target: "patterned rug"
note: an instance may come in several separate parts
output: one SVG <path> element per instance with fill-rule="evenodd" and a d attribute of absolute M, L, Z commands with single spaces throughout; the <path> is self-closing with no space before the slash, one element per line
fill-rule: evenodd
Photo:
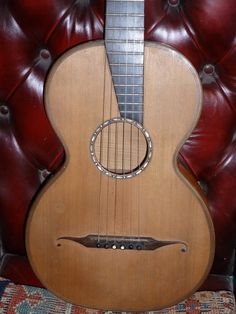
<path fill-rule="evenodd" d="M 47 290 L 24 285 L 16 285 L 8 280 L 0 277 L 0 313 L 3 314 L 113 314 L 111 310 L 106 312 L 88 309 L 73 305 L 65 302 L 59 299 L 49 292 Z M 192 297 L 173 307 L 161 311 L 145 312 L 152 314 L 179 314 L 183 313 L 192 314 L 208 313 L 217 314 L 234 314 L 235 300 L 233 294 L 227 291 L 211 292 L 205 291 L 195 293 Z"/>

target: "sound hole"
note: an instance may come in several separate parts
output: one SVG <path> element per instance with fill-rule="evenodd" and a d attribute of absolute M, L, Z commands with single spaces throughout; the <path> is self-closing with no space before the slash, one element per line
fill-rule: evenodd
<path fill-rule="evenodd" d="M 105 174 L 117 178 L 128 178 L 138 174 L 144 170 L 151 159 L 152 145 L 150 137 L 145 128 L 135 121 L 129 119 L 119 118 L 115 118 L 106 121 L 101 125 L 97 129 L 94 133 L 91 140 L 90 149 L 92 158 L 97 168 Z"/>

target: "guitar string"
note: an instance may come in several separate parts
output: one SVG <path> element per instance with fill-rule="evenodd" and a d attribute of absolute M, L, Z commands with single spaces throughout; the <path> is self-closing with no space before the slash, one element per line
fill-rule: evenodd
<path fill-rule="evenodd" d="M 106 242 L 108 242 L 108 238 L 109 220 L 109 212 L 111 212 L 111 207 L 109 201 L 110 179 L 107 175 L 104 179 L 106 184 L 106 197 L 105 222 L 105 228 Z M 107 115 L 106 119 L 111 120 L 112 116 L 112 97 L 113 85 L 112 72 L 110 66 L 109 68 L 109 73 L 112 75 L 109 75 L 110 81 L 108 91 L 109 98 L 108 103 L 107 111 Z M 107 127 L 107 141 L 105 145 L 104 149 L 106 149 L 106 169 L 111 172 L 110 165 L 110 136 L 111 126 L 109 123 Z M 111 41 L 110 45 L 111 53 L 113 50 L 113 44 Z M 109 62 L 109 55 L 106 50 L 106 54 L 108 62 Z M 109 13 L 107 8 L 107 18 L 108 20 Z M 115 9 L 114 6 L 113 9 Z M 114 211 L 115 213 L 115 208 Z"/>
<path fill-rule="evenodd" d="M 124 116 L 125 120 L 123 124 L 123 138 L 122 157 L 122 171 L 125 175 L 124 166 L 125 159 L 124 158 L 124 153 L 125 131 L 125 127 L 127 116 L 127 104 L 128 84 L 128 36 L 129 31 L 128 26 L 128 3 L 126 0 L 126 2 L 125 15 L 124 13 L 126 24 L 125 43 L 125 91 L 125 102 L 124 100 L 125 106 L 124 104 L 125 110 L 125 114 Z M 124 199 L 125 189 L 126 182 L 125 178 L 122 182 L 122 235 L 124 235 L 125 231 L 125 215 L 127 203 Z"/>
<path fill-rule="evenodd" d="M 133 136 L 132 131 L 133 133 L 133 127 L 131 123 L 130 128 L 130 173 L 133 169 L 132 162 L 133 155 L 132 157 L 132 148 L 133 150 L 132 144 Z M 132 90 L 131 94 L 132 100 L 132 109 L 131 118 L 133 122 L 135 120 L 134 115 L 134 75 L 132 78 Z M 130 231 L 129 233 L 131 237 L 132 231 L 132 210 L 133 206 L 134 206 L 132 201 L 131 200 L 130 209 L 131 207 L 130 214 L 129 224 L 130 226 Z M 132 60 L 132 65 L 131 72 L 133 76 L 134 74 L 134 49 L 133 47 Z M 134 44 L 130 44 L 133 45 L 134 48 Z M 135 185 L 135 181 L 134 179 L 134 183 Z M 130 199 L 133 200 L 133 198 Z"/>
<path fill-rule="evenodd" d="M 140 47 L 142 52 L 142 95 L 142 110 L 138 110 L 143 112 L 138 113 L 139 118 L 139 122 L 144 126 L 144 109 L 143 111 L 144 106 L 144 9 L 145 11 L 144 5 L 144 1 L 142 2 L 143 10 L 143 14 L 142 27 L 143 29 L 142 34 L 142 38 L 139 44 Z M 138 225 L 138 236 L 140 240 L 141 232 L 141 228 L 140 223 L 141 217 L 141 178 L 142 178 L 139 174 L 138 179 Z M 138 154 L 137 152 L 138 158 L 138 166 L 139 170 L 141 169 L 140 150 L 140 131 L 138 128 Z"/>
<path fill-rule="evenodd" d="M 109 211 L 109 198 L 110 182 L 110 177 L 107 176 L 106 181 L 107 181 L 107 185 L 106 202 L 106 241 L 108 241 L 108 235 L 109 217 L 109 212 L 111 209 L 111 207 Z M 109 123 L 108 127 L 107 140 L 107 168 L 109 172 L 110 170 L 110 139 L 111 133 L 110 135 L 111 130 L 111 126 Z M 111 121 L 112 115 L 112 78 L 110 81 L 110 89 L 109 87 L 110 95 L 108 108 L 109 110 L 109 118 Z"/>
<path fill-rule="evenodd" d="M 103 180 L 106 180 L 106 221 L 105 219 L 106 226 L 105 224 L 106 243 L 108 242 L 108 238 L 109 220 L 109 213 L 111 210 L 111 206 L 109 206 L 109 199 L 110 181 L 110 177 L 106 176 L 107 177 Z M 110 67 L 109 68 L 111 74 L 112 75 L 108 77 L 110 78 L 108 93 L 109 91 L 109 97 L 107 111 L 107 119 L 111 121 L 112 115 L 112 85 L 113 87 L 112 71 Z M 111 171 L 110 166 L 110 136 L 111 126 L 109 123 L 107 127 L 107 134 L 106 153 L 106 167 L 108 171 Z M 110 42 L 111 47 L 110 48 L 112 52 L 113 50 L 113 42 Z M 109 15 L 108 8 L 107 9 L 107 14 L 106 18 L 108 19 Z M 109 56 L 107 53 L 108 63 L 109 61 Z"/>
<path fill-rule="evenodd" d="M 115 218 L 114 225 L 114 234 L 115 236 L 117 232 L 116 229 L 116 222 L 118 214 L 118 208 L 117 210 L 118 200 L 118 181 L 115 177 L 115 193 L 114 200 L 115 204 L 114 213 L 114 220 Z M 118 169 L 118 132 L 119 132 L 117 123 L 115 123 L 115 173 L 117 173 Z M 116 116 L 119 117 L 120 115 L 119 105 L 118 96 L 116 98 L 117 102 L 116 103 Z M 116 60 L 116 61 L 118 65 L 118 73 L 120 73 L 120 62 L 119 55 L 118 57 Z M 120 83 L 120 76 L 118 76 L 118 86 Z M 114 3 L 114 12 L 116 11 L 115 7 L 116 7 L 115 1 Z M 118 63 L 117 61 L 118 59 Z"/>
<path fill-rule="evenodd" d="M 113 224 L 113 234 L 115 237 L 116 233 L 116 228 L 117 210 L 117 193 L 118 195 L 117 188 L 117 180 L 115 177 L 115 182 L 114 201 L 114 205 Z M 117 143 L 118 141 L 118 136 L 117 123 L 115 123 L 115 140 L 114 147 L 115 151 L 114 162 L 114 172 L 117 173 L 117 161 L 118 155 L 117 157 L 118 151 Z M 118 98 L 116 97 L 117 100 L 116 105 L 116 116 L 118 117 L 119 108 L 118 107 Z M 116 12 L 116 4 L 117 3 L 113 2 L 113 12 Z M 118 75 L 118 79 L 117 86 L 120 82 L 119 81 L 120 77 Z M 119 64 L 119 58 L 117 63 L 117 58 L 116 57 L 116 62 L 114 62 Z M 111 91 L 113 91 L 113 85 L 111 85 Z M 119 70 L 119 65 L 118 67 L 118 72 Z"/>
<path fill-rule="evenodd" d="M 97 241 L 99 244 L 100 240 L 101 224 L 101 211 L 102 211 L 101 207 L 102 189 L 102 174 L 99 170 L 100 174 L 99 180 L 100 182 L 99 187 L 99 191 L 98 210 L 98 234 Z M 104 121 L 105 109 L 105 103 L 106 85 L 106 52 L 105 50 L 104 57 L 104 61 L 103 59 L 104 64 L 103 69 L 104 69 L 103 78 L 103 99 L 102 104 L 103 102 L 102 111 L 102 121 Z M 102 164 L 102 159 L 103 153 L 102 155 L 103 136 L 103 130 L 101 130 L 100 136 L 100 140 L 99 163 Z"/>

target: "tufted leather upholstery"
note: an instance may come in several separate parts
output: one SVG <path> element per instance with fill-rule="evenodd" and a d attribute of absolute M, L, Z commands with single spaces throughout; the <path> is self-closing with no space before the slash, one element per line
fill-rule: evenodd
<path fill-rule="evenodd" d="M 15 0 L 10 1 L 2 0 L 0 4 L 0 125 L 0 210 L 1 232 L 4 251 L 1 271 L 1 275 L 6 276 L 19 283 L 39 284 L 31 272 L 26 257 L 24 238 L 26 217 L 33 197 L 50 173 L 54 173 L 62 162 L 64 154 L 62 145 L 50 126 L 44 111 L 43 100 L 44 84 L 48 71 L 53 63 L 64 51 L 77 44 L 92 40 L 103 38 L 104 15 L 105 0 L 42 0 L 38 1 L 26 0 L 19 1 Z M 214 264 L 211 273 L 219 276 L 217 281 L 213 281 L 214 287 L 227 285 L 234 270 L 236 207 L 236 141 L 235 137 L 236 119 L 236 11 L 235 0 L 146 0 L 145 39 L 170 45 L 185 55 L 194 65 L 201 79 L 204 93 L 203 110 L 199 123 L 181 151 L 180 160 L 190 169 L 205 191 L 216 230 L 216 252 Z"/>

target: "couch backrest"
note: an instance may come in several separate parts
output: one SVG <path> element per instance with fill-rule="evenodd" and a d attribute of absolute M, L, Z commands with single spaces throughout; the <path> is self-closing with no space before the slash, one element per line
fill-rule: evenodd
<path fill-rule="evenodd" d="M 44 0 L 36 1 L 27 0 L 23 1 L 1 1 L 0 6 L 0 143 L 1 147 L 0 162 L 0 215 L 3 243 L 6 251 L 13 254 L 25 255 L 24 235 L 26 218 L 32 199 L 49 174 L 56 171 L 63 158 L 63 147 L 51 127 L 46 117 L 43 104 L 44 83 L 49 70 L 55 60 L 65 51 L 75 45 L 91 40 L 102 39 L 104 27 L 104 0 L 89 0 L 76 1 L 72 0 Z M 145 4 L 145 38 L 172 46 L 186 56 L 192 63 L 199 74 L 203 88 L 203 110 L 199 123 L 181 151 L 180 160 L 188 167 L 204 189 L 209 202 L 209 206 L 216 230 L 216 253 L 212 273 L 230 276 L 233 272 L 235 240 L 236 192 L 236 153 L 235 136 L 236 120 L 235 116 L 236 96 L 236 11 L 235 0 L 220 0 L 216 1 L 200 0 L 147 0 Z"/>

